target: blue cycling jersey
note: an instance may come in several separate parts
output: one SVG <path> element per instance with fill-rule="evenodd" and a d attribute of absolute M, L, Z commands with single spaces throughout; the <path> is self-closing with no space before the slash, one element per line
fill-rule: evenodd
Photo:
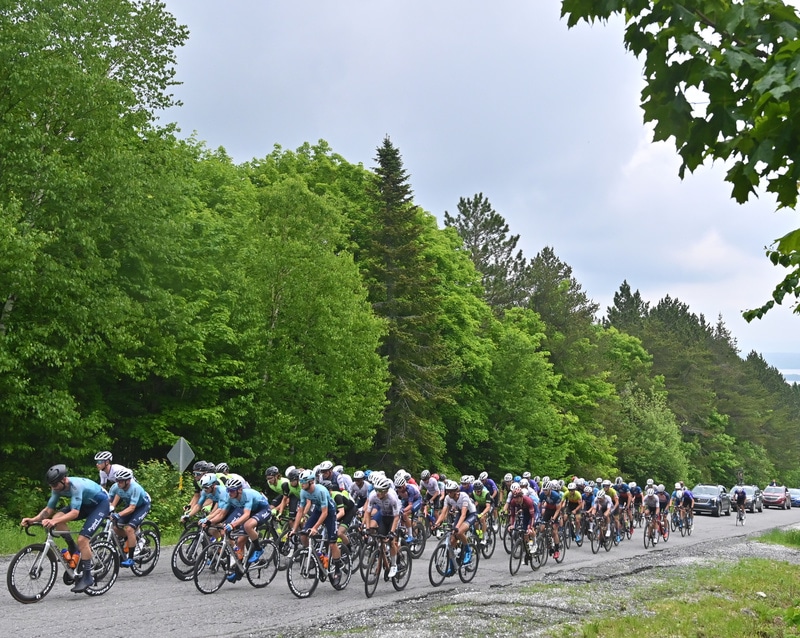
<path fill-rule="evenodd" d="M 70 497 L 70 508 L 74 510 L 81 510 L 82 507 L 95 506 L 102 502 L 108 500 L 108 495 L 99 484 L 87 478 L 75 477 L 69 477 L 69 488 L 61 490 L 51 490 L 51 494 L 46 507 L 56 510 L 59 500 L 63 497 Z"/>

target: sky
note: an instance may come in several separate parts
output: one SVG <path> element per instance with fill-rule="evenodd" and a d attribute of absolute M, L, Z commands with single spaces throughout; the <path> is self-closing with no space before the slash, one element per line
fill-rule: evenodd
<path fill-rule="evenodd" d="M 323 139 L 349 162 L 374 168 L 377 145 L 388 135 L 401 153 L 417 203 L 443 222 L 445 210 L 455 215 L 459 198 L 483 193 L 520 239 L 518 246 L 529 259 L 549 245 L 604 314 L 624 279 L 652 305 L 669 294 L 714 324 L 720 314 L 744 355 L 755 349 L 793 381 L 800 381 L 800 318 L 786 305 L 747 325 L 740 312 L 763 305 L 785 273 L 765 259 L 765 247 L 799 225 L 795 211 L 777 211 L 773 196 L 765 193 L 744 206 L 732 201 L 723 164 L 704 166 L 680 181 L 678 156 L 671 143 L 653 143 L 651 129 L 644 125 L 639 100 L 643 83 L 641 62 L 623 48 L 621 20 L 569 29 L 560 15 L 560 2 L 551 0 L 403 0 L 309 0 L 289 2 L 258 0 L 166 0 L 166 7 L 190 32 L 189 43 L 178 51 L 176 96 L 184 105 L 161 114 L 161 120 L 178 124 L 184 137 L 193 133 L 210 148 L 223 147 L 236 163 L 267 156 L 277 144 L 288 150 Z"/>

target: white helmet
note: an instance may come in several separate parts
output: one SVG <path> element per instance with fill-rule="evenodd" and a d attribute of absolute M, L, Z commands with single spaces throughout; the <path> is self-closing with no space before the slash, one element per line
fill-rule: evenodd
<path fill-rule="evenodd" d="M 654 496 L 655 494 L 655 490 L 651 487 L 652 488 L 648 488 L 646 494 L 648 496 Z"/>
<path fill-rule="evenodd" d="M 513 481 L 513 475 L 510 473 L 506 473 L 503 478 L 504 483 L 505 482 L 509 482 Z"/>
<path fill-rule="evenodd" d="M 460 482 L 463 484 L 472 485 L 474 481 L 474 477 L 471 475 L 462 475 L 461 480 Z"/>
<path fill-rule="evenodd" d="M 320 472 L 324 471 L 328 471 L 333 469 L 333 464 L 330 460 L 326 460 L 319 464 L 318 468 Z"/>

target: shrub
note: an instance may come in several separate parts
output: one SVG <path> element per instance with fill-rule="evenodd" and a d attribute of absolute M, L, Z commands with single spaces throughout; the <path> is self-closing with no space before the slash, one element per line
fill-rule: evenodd
<path fill-rule="evenodd" d="M 183 513 L 183 506 L 188 503 L 192 495 L 191 479 L 184 478 L 181 490 L 181 476 L 173 466 L 165 461 L 152 460 L 141 462 L 134 470 L 135 478 L 150 495 L 152 502 L 152 509 L 147 518 L 156 522 L 162 530 L 177 529 L 180 525 L 180 517 Z"/>

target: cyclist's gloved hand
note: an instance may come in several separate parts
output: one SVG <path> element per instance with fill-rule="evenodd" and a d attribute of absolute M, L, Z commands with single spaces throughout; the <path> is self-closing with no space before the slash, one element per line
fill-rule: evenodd
<path fill-rule="evenodd" d="M 225 529 L 226 532 L 228 533 L 232 532 L 233 528 L 231 524 L 226 524 Z"/>
<path fill-rule="evenodd" d="M 202 517 L 198 522 L 199 525 L 204 526 L 208 523 L 208 519 L 206 517 Z"/>
<path fill-rule="evenodd" d="M 118 523 L 120 519 L 120 515 L 115 512 L 110 514 L 109 518 L 116 524 Z"/>

